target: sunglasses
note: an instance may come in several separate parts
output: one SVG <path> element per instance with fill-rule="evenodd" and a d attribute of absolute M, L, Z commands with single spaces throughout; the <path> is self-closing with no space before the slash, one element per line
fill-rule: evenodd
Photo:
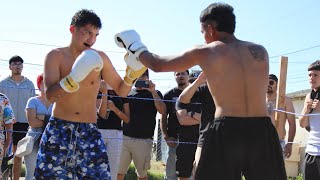
<path fill-rule="evenodd" d="M 269 86 L 270 84 L 271 86 L 275 84 L 276 82 L 272 80 L 270 80 L 269 82 Z"/>

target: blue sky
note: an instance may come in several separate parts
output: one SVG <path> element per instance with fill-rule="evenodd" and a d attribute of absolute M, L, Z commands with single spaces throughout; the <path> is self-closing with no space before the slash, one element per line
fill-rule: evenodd
<path fill-rule="evenodd" d="M 7 60 L 14 55 L 20 55 L 26 61 L 23 73 L 33 81 L 42 70 L 44 57 L 55 46 L 65 46 L 69 44 L 70 40 L 69 24 L 73 15 L 77 10 L 85 8 L 94 10 L 101 18 L 103 25 L 94 48 L 102 50 L 106 52 L 121 76 L 126 66 L 122 58 L 124 51 L 116 46 L 113 40 L 114 34 L 125 29 L 136 29 L 140 34 L 143 41 L 152 52 L 162 55 L 167 55 L 179 53 L 196 45 L 204 42 L 200 29 L 199 16 L 201 11 L 214 1 L 203 0 L 191 1 L 179 0 L 171 1 L 167 0 L 157 1 L 148 0 L 132 1 L 116 1 L 104 0 L 86 1 L 82 0 L 74 1 L 67 0 L 45 1 L 36 0 L 32 1 L 22 1 L 13 0 L 2 2 L 0 14 L 1 19 L 0 38 L 0 79 L 10 74 Z M 319 26 L 320 8 L 320 1 L 316 0 L 299 1 L 287 0 L 278 1 L 274 0 L 264 1 L 242 0 L 224 1 L 234 7 L 237 20 L 235 35 L 238 39 L 256 42 L 263 45 L 268 50 L 270 58 L 270 73 L 279 74 L 279 55 L 300 50 L 302 51 L 288 55 L 289 60 L 287 82 L 287 92 L 291 92 L 309 88 L 307 80 L 307 66 L 320 57 L 320 30 Z M 152 73 L 150 78 L 155 81 L 157 88 L 164 92 L 175 86 L 172 73 Z M 315 46 L 319 46 L 308 50 L 303 50 Z M 37 43 L 43 45 L 35 45 L 29 43 Z"/>

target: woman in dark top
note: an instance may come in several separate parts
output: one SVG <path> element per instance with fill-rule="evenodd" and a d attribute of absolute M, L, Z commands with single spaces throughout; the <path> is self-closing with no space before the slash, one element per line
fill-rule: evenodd
<path fill-rule="evenodd" d="M 127 122 L 129 117 L 123 113 L 123 106 L 125 99 L 117 95 L 113 89 L 102 80 L 101 85 L 100 91 L 97 98 L 99 99 L 97 104 L 99 104 L 98 110 L 98 118 L 97 122 L 99 130 L 107 147 L 107 152 L 110 164 L 110 171 L 112 179 L 117 179 L 117 175 L 120 158 L 122 143 L 123 136 L 122 129 L 122 121 Z"/>

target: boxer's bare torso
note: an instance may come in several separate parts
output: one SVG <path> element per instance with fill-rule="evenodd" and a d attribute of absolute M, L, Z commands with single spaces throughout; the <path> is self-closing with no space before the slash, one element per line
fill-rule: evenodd
<path fill-rule="evenodd" d="M 238 40 L 233 36 L 230 35 L 213 42 L 190 50 L 180 55 L 171 57 L 166 57 L 158 56 L 148 52 L 141 53 L 140 61 L 155 71 L 182 71 L 198 64 L 201 67 L 207 78 L 208 85 L 216 105 L 216 110 L 215 117 L 229 116 L 242 117 L 264 117 L 268 115 L 265 99 L 267 91 L 269 67 L 268 53 L 263 46 L 243 41 Z"/>
<path fill-rule="evenodd" d="M 228 43 L 215 42 L 207 45 L 204 49 L 208 57 L 199 59 L 199 63 L 207 77 L 208 84 L 216 105 L 216 110 L 215 117 L 229 116 L 244 117 L 259 117 L 268 115 L 265 102 L 265 96 L 267 89 L 269 65 L 267 53 L 263 47 L 259 45 L 247 42 L 235 40 L 234 42 Z"/>
<path fill-rule="evenodd" d="M 73 93 L 68 93 L 62 90 L 57 94 L 55 96 L 55 102 L 52 114 L 54 117 L 70 121 L 91 123 L 96 122 L 96 98 L 100 83 L 100 72 L 92 71 L 80 84 L 79 90 Z M 71 53 L 70 48 L 66 47 L 66 48 L 55 49 L 50 53 L 51 57 L 48 61 L 53 61 L 47 68 L 51 69 L 46 76 L 55 77 L 55 83 L 53 78 L 47 80 L 49 84 L 58 84 L 61 79 L 67 76 L 70 72 L 73 64 L 76 58 Z"/>

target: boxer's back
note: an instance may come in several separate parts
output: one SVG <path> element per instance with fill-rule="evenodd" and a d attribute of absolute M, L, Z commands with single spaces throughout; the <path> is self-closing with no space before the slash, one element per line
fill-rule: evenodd
<path fill-rule="evenodd" d="M 242 41 L 236 40 L 228 43 L 214 42 L 207 46 L 207 55 L 205 59 L 200 60 L 200 65 L 207 76 L 208 84 L 214 99 L 216 106 L 216 110 L 215 117 L 227 116 L 246 117 L 255 117 L 268 116 L 265 100 L 268 82 L 269 64 L 268 55 L 265 49 L 260 45 Z"/>

